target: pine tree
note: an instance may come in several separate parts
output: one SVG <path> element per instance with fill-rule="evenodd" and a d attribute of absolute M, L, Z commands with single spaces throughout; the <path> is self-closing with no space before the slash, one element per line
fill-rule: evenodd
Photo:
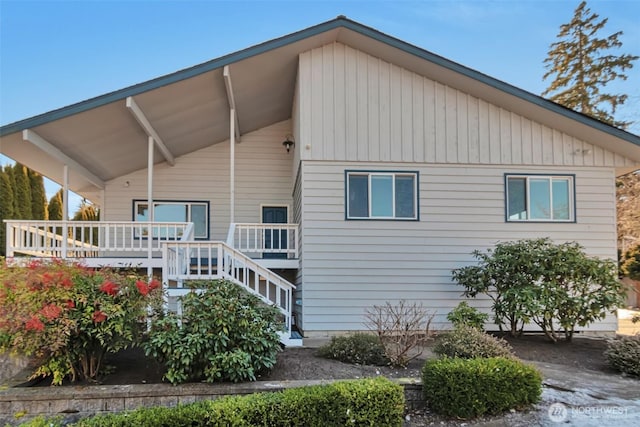
<path fill-rule="evenodd" d="M 61 189 L 49 200 L 47 208 L 49 221 L 50 220 L 54 221 L 58 220 L 62 220 L 63 196 L 63 190 Z"/>
<path fill-rule="evenodd" d="M 544 66 L 548 71 L 544 74 L 543 81 L 552 76 L 554 79 L 542 95 L 552 95 L 548 99 L 612 125 L 625 128 L 632 123 L 623 121 L 616 121 L 614 117 L 617 107 L 626 101 L 628 95 L 601 93 L 608 83 L 618 79 L 626 80 L 627 76 L 624 71 L 633 67 L 632 62 L 640 57 L 627 54 L 615 55 L 609 50 L 621 48 L 622 44 L 618 38 L 623 34 L 621 30 L 603 38 L 598 37 L 597 33 L 604 28 L 608 19 L 599 20 L 599 15 L 592 13 L 583 0 L 576 9 L 572 20 L 567 24 L 562 25 L 557 36 L 559 40 L 551 44 Z"/>
<path fill-rule="evenodd" d="M 15 180 L 14 195 L 17 202 L 16 204 L 17 208 L 16 216 L 20 219 L 33 219 L 32 211 L 31 188 L 28 173 L 28 169 L 24 166 L 18 163 L 14 164 L 14 172 Z"/>
<path fill-rule="evenodd" d="M 6 248 L 6 224 L 2 221 L 5 219 L 14 219 L 14 194 L 9 175 L 5 170 L 0 169 L 0 201 L 1 199 L 0 208 L 0 255 L 4 256 Z"/>
<path fill-rule="evenodd" d="M 43 176 L 28 168 L 28 174 L 30 183 L 32 214 L 32 219 L 39 220 L 43 220 L 47 219 L 46 198 Z"/>

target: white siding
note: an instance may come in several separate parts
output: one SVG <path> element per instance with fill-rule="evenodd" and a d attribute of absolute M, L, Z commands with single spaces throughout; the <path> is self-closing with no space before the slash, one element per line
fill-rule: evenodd
<path fill-rule="evenodd" d="M 236 222 L 260 222 L 260 204 L 286 204 L 291 206 L 293 182 L 291 175 L 294 152 L 287 153 L 282 144 L 285 135 L 291 132 L 291 121 L 285 121 L 242 136 L 241 142 L 236 145 Z M 225 141 L 178 158 L 175 166 L 171 167 L 164 163 L 154 166 L 154 200 L 202 200 L 210 202 L 210 214 L 211 236 L 212 240 L 226 240 L 229 223 L 229 142 Z M 132 220 L 133 209 L 132 200 L 147 198 L 147 173 L 146 169 L 123 176 L 107 183 L 105 194 L 106 199 L 105 220 Z M 129 187 L 123 185 L 128 181 Z"/>
<path fill-rule="evenodd" d="M 301 215 L 304 219 L 302 261 L 304 320 L 305 333 L 311 335 L 326 331 L 363 330 L 363 314 L 368 306 L 402 299 L 421 301 L 437 314 L 435 327 L 445 326 L 446 314 L 460 301 L 462 288 L 451 281 L 451 270 L 472 263 L 471 250 L 489 248 L 499 241 L 548 236 L 557 242 L 579 241 L 590 255 L 611 258 L 616 256 L 615 235 L 614 169 L 591 167 L 573 168 L 570 173 L 575 173 L 577 220 L 576 224 L 558 223 L 505 223 L 504 173 L 569 173 L 566 169 L 555 167 L 440 165 L 393 163 L 358 163 L 305 161 L 302 168 L 304 175 L 302 191 L 304 199 Z M 345 169 L 419 171 L 419 195 L 420 221 L 345 221 Z M 590 328 L 596 330 L 615 330 L 615 318 L 611 318 Z M 489 307 L 488 301 L 476 301 L 476 306 Z"/>
<path fill-rule="evenodd" d="M 300 141 L 311 148 L 301 150 L 301 159 L 306 160 L 378 161 L 523 165 L 591 166 L 610 166 L 619 167 L 634 166 L 632 161 L 545 126 L 480 99 L 338 43 L 334 43 L 301 54 L 299 62 L 298 89 L 298 103 L 300 110 Z"/>

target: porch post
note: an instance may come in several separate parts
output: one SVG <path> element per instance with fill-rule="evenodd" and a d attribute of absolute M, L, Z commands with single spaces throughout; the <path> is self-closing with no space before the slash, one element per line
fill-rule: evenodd
<path fill-rule="evenodd" d="M 148 222 L 154 222 L 153 195 L 153 185 L 154 139 L 150 135 L 148 138 L 148 174 L 147 179 L 148 189 L 147 193 L 148 211 Z M 151 264 L 153 248 L 153 229 L 149 225 L 147 238 L 148 244 L 148 248 L 147 252 L 148 260 L 147 275 L 151 281 L 153 274 L 153 269 Z"/>
<path fill-rule="evenodd" d="M 69 217 L 68 213 L 69 189 L 69 174 L 68 165 L 64 163 L 63 170 L 63 180 L 62 215 L 63 224 L 62 233 L 62 258 L 65 259 L 67 258 L 68 234 L 68 223 Z"/>
<path fill-rule="evenodd" d="M 235 223 L 235 109 L 231 107 L 230 112 L 230 224 Z"/>

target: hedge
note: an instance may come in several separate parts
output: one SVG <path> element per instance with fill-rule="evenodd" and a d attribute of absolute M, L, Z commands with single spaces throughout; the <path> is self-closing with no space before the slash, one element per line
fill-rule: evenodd
<path fill-rule="evenodd" d="M 171 408 L 162 407 L 142 408 L 133 411 L 117 414 L 100 415 L 80 421 L 74 425 L 80 427 L 112 427 L 121 426 L 142 427 L 205 426 L 209 427 L 282 426 L 401 426 L 403 421 L 404 399 L 403 388 L 385 378 L 341 381 L 326 385 L 288 389 L 281 392 L 263 393 L 203 401 Z"/>
<path fill-rule="evenodd" d="M 466 419 L 486 414 L 498 414 L 507 410 L 528 405 L 539 401 L 542 390 L 542 377 L 535 368 L 514 359 L 497 357 L 471 359 L 447 358 L 427 361 L 423 368 L 423 386 L 424 396 L 429 407 L 439 414 Z"/>

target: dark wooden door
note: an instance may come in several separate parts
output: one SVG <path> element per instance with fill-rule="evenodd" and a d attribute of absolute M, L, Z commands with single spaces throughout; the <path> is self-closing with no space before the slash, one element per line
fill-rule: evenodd
<path fill-rule="evenodd" d="M 267 228 L 264 232 L 264 241 L 265 249 L 288 249 L 288 234 L 286 230 L 272 229 Z M 262 222 L 266 224 L 272 223 L 279 224 L 284 224 L 288 223 L 288 211 L 287 207 L 281 206 L 262 206 Z M 283 259 L 287 258 L 287 253 L 273 253 L 265 252 L 263 254 L 263 258 L 272 259 Z"/>

